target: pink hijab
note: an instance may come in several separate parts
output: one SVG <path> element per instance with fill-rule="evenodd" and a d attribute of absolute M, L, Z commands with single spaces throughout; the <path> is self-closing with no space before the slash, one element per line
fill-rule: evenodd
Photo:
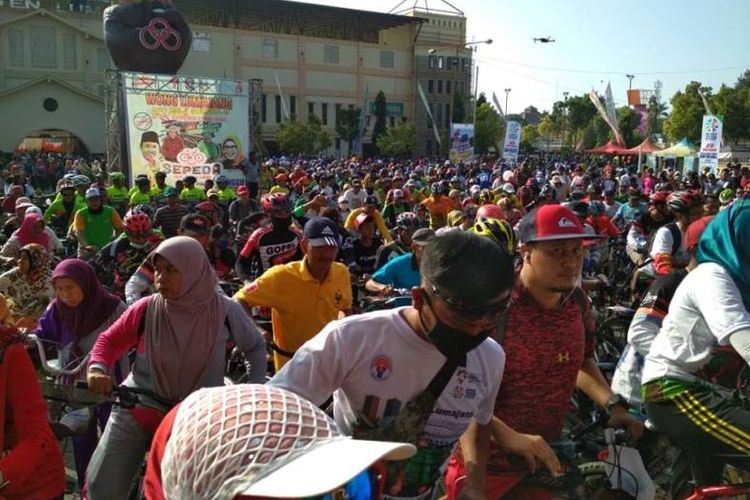
<path fill-rule="evenodd" d="M 25 215 L 19 229 L 16 233 L 16 238 L 18 239 L 22 246 L 33 243 L 40 244 L 48 251 L 50 251 L 49 235 L 44 231 L 38 235 L 34 235 L 34 227 L 38 221 L 42 221 L 44 223 L 42 216 L 34 212 L 30 212 Z"/>
<path fill-rule="evenodd" d="M 180 400 L 199 388 L 211 360 L 219 330 L 223 324 L 226 316 L 226 305 L 223 299 L 216 291 L 218 280 L 204 249 L 194 238 L 178 236 L 163 241 L 153 254 L 152 259 L 158 255 L 170 262 L 180 272 L 182 281 L 179 299 L 164 299 L 160 292 L 151 296 L 147 312 L 145 327 L 147 338 L 147 350 L 156 392 L 170 399 Z"/>

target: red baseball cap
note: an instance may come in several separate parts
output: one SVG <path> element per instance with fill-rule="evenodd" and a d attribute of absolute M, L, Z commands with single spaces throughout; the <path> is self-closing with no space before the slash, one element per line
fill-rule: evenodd
<path fill-rule="evenodd" d="M 247 194 L 249 194 L 249 189 L 246 187 L 248 186 L 239 186 L 237 189 L 237 194 L 240 196 Z"/>
<path fill-rule="evenodd" d="M 688 227 L 685 234 L 684 243 L 687 251 L 692 252 L 697 245 L 703 232 L 707 226 L 714 217 L 713 215 L 703 217 L 692 222 Z"/>
<path fill-rule="evenodd" d="M 545 241 L 583 239 L 599 239 L 598 236 L 586 233 L 584 227 L 572 210 L 561 205 L 549 204 L 535 209 L 525 215 L 519 223 L 518 234 L 521 243 L 527 243 Z"/>

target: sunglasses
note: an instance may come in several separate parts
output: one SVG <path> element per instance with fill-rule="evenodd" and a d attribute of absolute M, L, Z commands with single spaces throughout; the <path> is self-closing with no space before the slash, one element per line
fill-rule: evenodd
<path fill-rule="evenodd" d="M 385 469 L 382 463 L 379 462 L 374 464 L 368 469 L 362 472 L 353 478 L 348 482 L 335 490 L 324 495 L 306 498 L 305 500 L 337 500 L 341 499 L 362 500 L 369 500 L 375 498 L 382 498 L 385 487 Z"/>
<path fill-rule="evenodd" d="M 441 291 L 434 284 L 428 284 L 431 294 L 438 297 L 449 306 L 450 309 L 458 315 L 468 320 L 477 320 L 485 318 L 496 318 L 501 316 L 506 312 L 509 307 L 511 300 L 510 294 L 502 301 L 488 305 L 479 305 L 467 304 Z M 429 294 L 424 294 L 429 304 Z"/>

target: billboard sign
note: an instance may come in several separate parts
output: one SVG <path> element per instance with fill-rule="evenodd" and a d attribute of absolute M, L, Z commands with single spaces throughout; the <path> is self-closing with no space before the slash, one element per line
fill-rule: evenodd
<path fill-rule="evenodd" d="M 466 124 L 460 123 L 453 123 L 451 126 L 450 151 L 449 155 L 452 162 L 467 161 L 471 161 L 474 156 L 474 125 L 470 123 Z"/>
<path fill-rule="evenodd" d="M 143 173 L 151 178 L 156 171 L 167 173 L 167 185 L 174 185 L 175 181 L 189 175 L 196 176 L 199 185 L 219 174 L 225 174 L 233 187 L 244 183 L 243 161 L 249 152 L 249 117 L 250 95 L 249 82 L 232 80 L 132 73 L 123 73 L 129 159 L 131 180 Z"/>

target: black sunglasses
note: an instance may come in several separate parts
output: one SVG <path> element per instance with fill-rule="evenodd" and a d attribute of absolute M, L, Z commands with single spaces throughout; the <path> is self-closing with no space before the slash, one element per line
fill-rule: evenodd
<path fill-rule="evenodd" d="M 445 302 L 456 314 L 470 320 L 477 320 L 488 317 L 495 318 L 504 314 L 510 306 L 511 298 L 510 294 L 503 300 L 497 303 L 490 305 L 471 305 L 461 301 L 441 291 L 434 285 L 430 283 L 428 286 L 431 294 L 435 295 Z M 425 294 L 425 295 L 429 303 L 429 294 Z"/>

